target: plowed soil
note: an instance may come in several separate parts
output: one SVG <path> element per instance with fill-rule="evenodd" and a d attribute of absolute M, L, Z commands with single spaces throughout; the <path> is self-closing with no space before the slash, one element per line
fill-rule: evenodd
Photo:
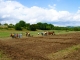
<path fill-rule="evenodd" d="M 65 52 L 69 51 L 64 49 L 66 49 L 80 44 L 80 33 L 70 33 L 68 34 L 63 34 L 55 35 L 47 36 L 33 37 L 29 37 L 17 39 L 13 39 L 11 38 L 7 40 L 0 40 L 0 50 L 4 51 L 4 54 L 7 54 L 10 58 L 11 56 L 12 60 L 80 60 L 80 49 L 78 48 L 75 49 L 77 50 L 70 53 L 68 52 L 67 54 L 62 52 L 62 53 L 58 54 L 56 53 L 61 52 L 59 51 L 65 50 Z M 62 57 L 59 57 L 59 55 L 62 56 Z M 63 56 L 61 55 L 63 54 Z M 57 54 L 57 57 L 56 55 Z"/>

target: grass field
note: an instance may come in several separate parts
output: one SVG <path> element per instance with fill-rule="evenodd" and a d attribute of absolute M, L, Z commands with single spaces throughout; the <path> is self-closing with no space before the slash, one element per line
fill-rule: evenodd
<path fill-rule="evenodd" d="M 28 32 L 32 35 L 34 36 L 38 36 L 38 32 L 39 33 L 46 31 L 55 31 L 55 34 L 62 34 L 71 33 L 75 31 L 71 31 L 59 30 L 43 30 L 31 31 L 25 31 L 27 30 L 21 31 L 10 30 L 6 30 L 2 29 L 4 30 L 0 30 L 0 38 L 6 38 L 10 37 L 10 34 L 13 33 L 22 33 L 24 37 L 25 35 L 25 33 Z"/>

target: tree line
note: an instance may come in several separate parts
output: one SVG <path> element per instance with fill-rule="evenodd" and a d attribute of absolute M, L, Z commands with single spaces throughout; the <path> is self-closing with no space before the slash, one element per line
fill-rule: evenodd
<path fill-rule="evenodd" d="M 19 22 L 15 24 L 15 29 L 18 30 L 26 29 L 29 30 L 36 31 L 37 29 L 42 30 L 52 30 L 54 27 L 55 26 L 51 24 L 38 22 L 37 24 L 33 24 L 27 23 L 24 21 L 23 20 L 19 21 Z"/>
<path fill-rule="evenodd" d="M 26 29 L 27 30 L 36 31 L 37 29 L 42 30 L 64 30 L 69 31 L 67 30 L 74 31 L 80 31 L 80 27 L 79 26 L 77 27 L 73 27 L 69 26 L 65 27 L 55 26 L 52 24 L 45 23 L 39 22 L 35 24 L 26 23 L 25 21 L 21 20 L 19 22 L 14 25 L 15 24 L 9 24 L 5 23 L 3 26 L 7 26 L 5 27 L 6 29 L 10 28 L 14 28 L 16 30 L 21 30 Z M 2 25 L 0 22 L 0 29 L 1 28 L 2 28 L 4 27 L 1 27 Z"/>

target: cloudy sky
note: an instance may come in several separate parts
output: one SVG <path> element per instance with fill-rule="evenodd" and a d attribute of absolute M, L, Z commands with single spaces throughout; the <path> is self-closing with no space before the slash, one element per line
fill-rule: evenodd
<path fill-rule="evenodd" d="M 33 24 L 38 22 L 49 23 L 50 23 L 56 26 L 80 26 L 80 0 L 0 0 L 0 23 L 6 23 L 11 24 L 9 23 L 15 24 L 21 20 L 23 20 L 27 23 Z"/>

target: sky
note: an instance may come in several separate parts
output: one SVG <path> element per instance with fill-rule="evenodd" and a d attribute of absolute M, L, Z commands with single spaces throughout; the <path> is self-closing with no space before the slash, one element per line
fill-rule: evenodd
<path fill-rule="evenodd" d="M 39 22 L 53 24 L 55 26 L 80 26 L 80 0 L 0 0 L 0 23 L 4 24 L 5 23 L 11 24 L 15 24 L 19 22 L 20 20 L 24 20 L 26 23 L 35 24 Z"/>

